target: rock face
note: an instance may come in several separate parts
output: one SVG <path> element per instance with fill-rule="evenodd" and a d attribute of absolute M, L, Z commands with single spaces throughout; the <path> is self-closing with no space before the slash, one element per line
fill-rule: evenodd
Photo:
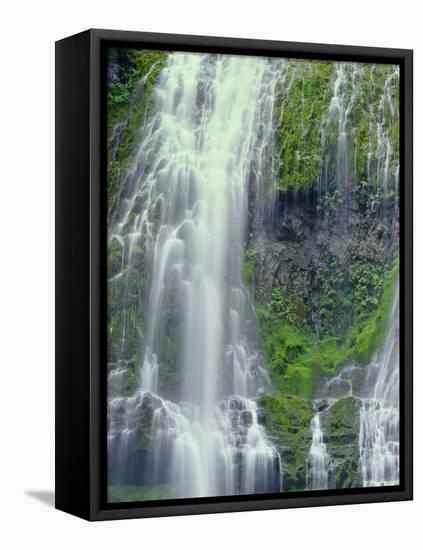
<path fill-rule="evenodd" d="M 360 413 L 361 401 L 350 396 L 337 401 L 323 414 L 323 418 L 325 434 L 325 440 L 329 454 L 334 462 L 335 472 L 336 488 L 344 488 L 359 487 L 361 484 L 361 478 L 359 464 L 359 441 Z"/>
<path fill-rule="evenodd" d="M 311 441 L 310 423 L 314 413 L 312 405 L 307 401 L 295 396 L 287 396 L 279 394 L 275 394 L 267 396 L 263 396 L 258 403 L 261 412 L 259 419 L 265 426 L 267 435 L 278 451 L 282 461 L 283 491 L 305 490 L 306 486 L 306 460 Z"/>
<path fill-rule="evenodd" d="M 153 418 L 155 411 L 162 408 L 163 403 L 160 398 L 148 392 L 137 392 L 132 397 L 116 398 L 113 406 L 109 412 L 109 435 L 120 440 L 120 446 L 116 440 L 110 445 L 108 457 L 109 482 L 113 483 L 116 480 L 127 485 L 150 485 L 145 469 L 139 467 L 140 464 L 146 464 L 150 458 L 150 449 L 154 434 L 153 429 Z M 119 447 L 125 450 L 123 455 L 119 453 Z"/>
<path fill-rule="evenodd" d="M 359 487 L 362 483 L 359 464 L 360 400 L 347 396 L 353 386 L 361 397 L 365 382 L 359 371 L 383 338 L 383 329 L 397 275 L 398 234 L 399 144 L 398 72 L 394 66 L 290 60 L 276 87 L 273 111 L 273 133 L 259 166 L 252 163 L 248 192 L 248 214 L 242 289 L 248 286 L 257 314 L 257 340 L 272 382 L 272 395 L 256 393 L 257 417 L 239 401 L 230 400 L 228 419 L 240 442 L 256 419 L 281 457 L 283 491 L 299 491 L 307 489 L 307 459 L 312 441 L 311 422 L 317 410 L 321 419 L 323 439 L 335 470 L 335 488 Z M 141 245 L 131 252 L 131 271 L 122 271 L 123 246 L 118 239 L 110 240 L 108 256 L 109 284 L 109 357 L 110 435 L 120 439 L 114 447 L 125 454 L 109 453 L 109 482 L 145 486 L 154 482 L 146 476 L 154 459 L 161 476 L 154 481 L 160 487 L 167 485 L 169 462 L 168 440 L 159 441 L 154 458 L 151 451 L 156 435 L 174 429 L 174 418 L 181 414 L 165 400 L 181 403 L 179 355 L 183 347 L 180 327 L 182 320 L 177 302 L 167 298 L 160 320 L 163 336 L 160 341 L 158 390 L 163 400 L 152 393 L 138 391 L 148 301 L 147 250 Z M 108 191 L 110 224 L 118 217 L 120 198 L 125 196 L 139 175 L 127 170 L 129 160 L 137 148 L 137 133 L 143 121 L 149 120 L 153 88 L 166 58 L 163 52 L 133 50 L 125 54 L 112 52 L 108 71 L 109 151 Z M 199 87 L 195 100 L 198 111 L 204 105 L 209 90 Z M 330 393 L 318 395 L 317 390 L 327 379 L 333 380 Z M 350 363 L 355 366 L 351 376 L 342 377 L 339 370 Z M 158 207 L 153 225 L 159 225 L 161 213 Z M 120 276 L 125 273 L 126 287 L 120 286 Z M 127 494 L 116 499 L 130 500 Z M 241 451 L 236 461 L 241 466 Z"/>
<path fill-rule="evenodd" d="M 369 275 L 366 291 L 377 300 L 381 290 L 377 280 L 390 265 L 398 236 L 398 222 L 393 210 L 388 209 L 389 216 L 378 220 L 374 213 L 354 211 L 351 204 L 347 213 L 342 206 L 330 215 L 326 213 L 320 214 L 305 193 L 292 197 L 284 193 L 279 196 L 279 213 L 276 221 L 271 229 L 252 236 L 249 246 L 257 252 L 257 264 L 256 281 L 264 281 L 264 295 L 268 301 L 274 288 L 280 289 L 285 296 L 292 295 L 298 302 L 303 313 L 298 312 L 296 321 L 305 323 L 322 334 L 344 334 L 351 324 L 357 304 L 351 303 L 360 273 L 366 271 Z"/>
<path fill-rule="evenodd" d="M 395 68 L 324 64 L 300 62 L 289 65 L 287 75 L 280 88 L 276 110 L 278 114 L 273 158 L 275 186 L 270 214 L 261 220 L 263 209 L 257 208 L 254 197 L 263 195 L 254 179 L 251 184 L 249 206 L 249 231 L 246 254 L 245 278 L 254 296 L 259 319 L 259 339 L 277 391 L 310 399 L 315 396 L 316 387 L 325 376 L 334 376 L 341 366 L 352 360 L 365 365 L 370 359 L 373 351 L 381 345 L 398 272 L 398 187 L 399 183 L 398 74 Z"/>

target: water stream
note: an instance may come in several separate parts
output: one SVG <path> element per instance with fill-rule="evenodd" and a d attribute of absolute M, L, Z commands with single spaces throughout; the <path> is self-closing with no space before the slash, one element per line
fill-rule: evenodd
<path fill-rule="evenodd" d="M 340 399 L 352 396 L 360 401 L 358 437 L 359 455 L 362 487 L 398 485 L 400 468 L 399 459 L 399 444 L 400 440 L 399 427 L 399 294 L 397 289 L 388 324 L 388 328 L 384 343 L 374 355 L 368 365 L 360 366 L 353 362 L 349 363 L 343 367 L 338 375 L 325 381 L 319 391 L 316 402 L 326 401 L 330 408 Z M 330 488 L 327 481 L 333 476 L 335 467 L 326 446 L 325 435 L 322 429 L 321 420 L 322 413 L 318 411 L 311 422 L 312 440 L 308 458 L 308 488 L 313 489 Z"/>
<path fill-rule="evenodd" d="M 277 193 L 273 150 L 276 86 L 283 84 L 287 60 L 256 57 L 179 53 L 170 53 L 153 91 L 154 114 L 144 124 L 136 154 L 127 168 L 109 219 L 109 246 L 119 249 L 122 269 L 109 280 L 111 297 L 119 307 L 119 334 L 112 337 L 119 347 L 117 360 L 108 365 L 108 436 L 109 480 L 129 486 L 169 486 L 169 497 L 181 498 L 276 492 L 283 491 L 283 467 L 278 450 L 266 434 L 256 399 L 274 390 L 256 339 L 256 315 L 250 295 L 242 279 L 250 200 L 254 207 L 253 231 L 259 232 L 274 217 Z M 364 486 L 397 484 L 399 475 L 399 449 L 398 300 L 397 296 L 385 342 L 367 367 L 347 363 L 337 376 L 324 382 L 315 401 L 327 399 L 329 406 L 346 395 L 361 399 L 359 438 L 360 466 Z M 337 136 L 322 163 L 319 188 L 322 195 L 334 184 L 346 197 L 347 212 L 352 175 L 347 135 L 352 106 L 358 101 L 362 70 L 359 65 L 337 63 L 332 84 L 332 97 L 322 121 L 322 141 Z M 369 184 L 375 182 L 386 197 L 393 181 L 398 190 L 399 168 L 394 175 L 389 170 L 393 154 L 383 118 L 389 112 L 393 76 L 389 74 L 379 108 L 381 122 L 371 129 L 373 148 L 369 146 L 368 165 Z M 324 413 L 317 408 L 311 423 L 312 441 L 307 458 L 307 488 L 317 490 L 334 488 L 336 470 L 325 440 Z M 128 370 L 134 366 L 136 385 L 128 391 Z M 177 379 L 169 385 L 169 361 Z M 173 349 L 169 354 L 169 330 L 173 330 Z"/>
<path fill-rule="evenodd" d="M 131 397 L 111 397 L 109 443 L 111 456 L 118 454 L 124 468 L 129 445 L 134 445 L 137 419 L 146 401 L 152 412 L 153 443 L 149 452 L 150 483 L 171 483 L 174 497 L 187 497 L 281 491 L 280 459 L 258 422 L 254 398 L 270 390 L 271 383 L 255 341 L 255 315 L 249 294 L 242 282 L 241 270 L 243 262 L 249 179 L 252 169 L 263 177 L 271 143 L 274 88 L 283 62 L 258 58 L 222 57 L 196 54 L 170 55 L 155 91 L 156 115 L 150 123 L 130 171 L 129 191 L 109 238 L 119 242 L 124 250 L 121 279 L 130 271 L 137 247 L 145 246 L 150 262 L 150 284 L 146 328 L 140 344 L 143 348 L 139 390 Z M 180 316 L 180 389 L 178 403 L 159 397 L 163 319 L 170 307 L 176 308 Z M 257 177 L 257 200 L 262 210 L 270 209 Z M 131 233 L 125 237 L 122 230 L 128 223 L 132 224 Z M 117 377 L 122 367 L 118 365 L 108 376 Z M 141 199 L 144 205 L 139 214 L 136 205 Z M 126 343 L 123 323 L 122 352 Z"/>

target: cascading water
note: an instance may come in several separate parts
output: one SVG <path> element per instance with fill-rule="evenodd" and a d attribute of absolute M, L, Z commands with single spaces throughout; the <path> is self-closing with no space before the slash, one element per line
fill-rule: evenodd
<path fill-rule="evenodd" d="M 377 371 L 373 392 L 368 398 L 364 399 L 360 413 L 360 460 L 364 487 L 395 485 L 399 485 L 399 348 L 398 344 L 399 318 L 399 296 L 397 291 L 394 306 L 390 321 L 389 331 L 384 345 L 374 358 L 368 369 Z"/>
<path fill-rule="evenodd" d="M 321 422 L 321 414 L 318 410 L 311 421 L 312 442 L 307 459 L 307 487 L 312 490 L 322 490 L 331 488 L 333 481 L 333 465 L 325 444 L 324 439 Z"/>
<path fill-rule="evenodd" d="M 296 255 L 313 254 L 310 233 L 317 218 L 313 209 L 322 208 L 315 247 L 321 250 L 324 237 L 328 251 L 347 265 L 351 250 L 342 258 L 337 249 L 344 245 L 334 236 L 338 228 L 344 239 L 354 241 L 357 228 L 376 233 L 382 241 L 366 243 L 387 251 L 396 240 L 400 173 L 395 131 L 398 115 L 393 99 L 398 81 L 397 67 L 387 67 L 376 92 L 365 64 L 334 63 L 323 97 L 295 115 L 302 121 L 298 149 L 291 153 L 297 164 L 289 164 L 280 149 L 291 137 L 280 129 L 290 127 L 290 94 L 304 106 L 309 66 L 291 60 L 179 53 L 168 55 L 152 90 L 152 105 L 137 134 L 138 148 L 127 165 L 119 160 L 120 140 L 130 119 L 118 123 L 111 135 L 109 153 L 120 174 L 109 204 L 109 250 L 116 259 L 108 285 L 110 311 L 108 383 L 108 452 L 110 485 L 147 488 L 166 486 L 166 497 L 178 498 L 275 492 L 283 491 L 282 466 L 286 469 L 285 488 L 320 490 L 335 488 L 335 473 L 341 462 L 326 427 L 327 414 L 339 400 L 349 396 L 360 411 L 358 423 L 352 426 L 354 445 L 347 452 L 360 454 L 351 469 L 360 469 L 364 486 L 397 484 L 399 475 L 398 391 L 398 297 L 391 318 L 386 342 L 366 367 L 350 362 L 334 377 L 322 384 L 313 401 L 315 415 L 307 416 L 305 438 L 277 437 L 286 427 L 270 424 L 266 435 L 262 395 L 274 391 L 256 341 L 256 316 L 250 295 L 243 282 L 245 245 L 262 260 L 262 251 L 275 255 L 275 263 L 264 270 L 282 297 L 274 306 L 282 316 L 292 289 L 312 263 L 289 274 Z M 279 179 L 290 166 L 306 166 L 312 157 L 318 159 L 317 181 L 301 185 L 295 182 L 282 194 Z M 323 333 L 318 284 L 304 279 L 304 287 L 310 286 L 311 316 L 317 344 Z M 320 143 L 309 147 L 313 154 L 299 150 L 321 105 L 317 126 Z M 290 479 L 293 457 L 311 432 L 312 440 L 299 450 L 307 471 L 298 467 L 298 487 Z M 153 66 L 137 85 L 131 106 L 138 102 Z M 361 217 L 379 221 L 375 230 L 357 220 Z M 268 292 L 268 279 L 262 279 L 260 301 Z M 298 212 L 305 204 L 307 212 L 303 218 Z M 304 291 L 296 285 L 298 296 Z"/>
<path fill-rule="evenodd" d="M 258 421 L 255 397 L 269 391 L 271 383 L 255 343 L 255 314 L 248 292 L 243 286 L 241 272 L 243 263 L 249 177 L 253 163 L 262 175 L 272 133 L 273 90 L 282 66 L 281 60 L 193 54 L 170 54 L 154 91 L 155 115 L 147 125 L 135 160 L 128 170 L 121 210 L 116 215 L 108 241 L 118 243 L 122 250 L 122 270 L 113 280 L 124 300 L 131 291 L 131 278 L 136 268 L 137 249 L 144 247 L 150 271 L 148 304 L 144 334 L 138 334 L 138 345 L 142 356 L 139 387 L 132 395 L 123 396 L 122 380 L 127 364 L 121 360 L 109 372 L 109 476 L 131 483 L 138 475 L 125 457 L 133 457 L 140 422 L 152 438 L 143 460 L 146 466 L 145 484 L 169 483 L 173 497 L 191 497 L 281 491 L 281 460 Z M 180 331 L 180 381 L 177 402 L 159 396 L 165 319 L 169 308 L 178 312 Z M 128 338 L 125 317 L 122 322 L 121 356 L 125 357 Z M 141 316 L 139 309 L 130 314 Z M 260 199 L 263 210 L 267 201 Z"/>
<path fill-rule="evenodd" d="M 399 436 L 398 432 L 399 410 L 398 300 L 398 291 L 390 318 L 385 342 L 367 366 L 361 366 L 353 362 L 347 363 L 336 376 L 325 381 L 315 397 L 316 402 L 323 399 L 330 408 L 340 399 L 351 397 L 361 401 L 359 427 L 353 427 L 358 432 L 359 459 L 363 486 L 398 485 L 399 469 Z M 351 202 L 357 199 L 351 193 L 351 183 L 356 177 L 358 158 L 357 129 L 354 125 L 354 111 L 363 99 L 364 65 L 337 63 L 331 98 L 327 115 L 322 119 L 321 130 L 323 143 L 333 143 L 334 147 L 327 147 L 327 157 L 322 166 L 319 191 L 324 195 L 335 181 L 335 191 L 342 204 L 340 225 L 347 222 L 350 212 L 356 215 L 358 205 Z M 398 154 L 391 128 L 397 123 L 398 113 L 394 108 L 393 98 L 397 90 L 398 68 L 393 66 L 385 74 L 382 92 L 368 108 L 368 146 L 366 180 L 359 185 L 371 186 L 373 199 L 365 206 L 376 212 L 375 204 L 379 204 L 384 223 L 392 224 L 394 235 L 397 230 L 399 175 Z M 312 441 L 308 457 L 308 488 L 328 488 L 327 479 L 333 476 L 336 466 L 327 449 L 322 423 L 325 413 L 317 412 L 311 423 Z M 387 218 L 388 197 L 395 191 L 394 207 Z M 374 83 L 371 77 L 369 91 L 370 97 L 374 92 Z M 320 320 L 316 319 L 315 323 L 317 328 Z M 349 140 L 355 144 L 350 148 Z"/>
<path fill-rule="evenodd" d="M 393 485 L 399 485 L 399 314 L 399 293 L 397 289 L 388 325 L 386 337 L 383 345 L 373 356 L 369 364 L 361 367 L 353 362 L 346 364 L 338 375 L 325 381 L 318 393 L 317 400 L 326 402 L 329 408 L 343 398 L 352 397 L 360 401 L 358 434 L 359 462 L 363 487 Z M 308 485 L 311 489 L 323 487 L 332 467 L 335 470 L 325 444 L 321 424 L 321 413 L 317 412 L 312 421 L 311 429 L 313 436 L 308 459 L 309 468 Z"/>

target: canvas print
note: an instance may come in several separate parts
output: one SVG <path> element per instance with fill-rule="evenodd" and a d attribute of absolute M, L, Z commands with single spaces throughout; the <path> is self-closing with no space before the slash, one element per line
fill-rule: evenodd
<path fill-rule="evenodd" d="M 107 93 L 108 361 L 103 374 L 107 377 L 108 428 L 107 435 L 107 491 L 109 503 L 398 486 L 400 477 L 399 450 L 399 69 L 397 65 L 122 48 L 109 48 L 107 59 Z"/>

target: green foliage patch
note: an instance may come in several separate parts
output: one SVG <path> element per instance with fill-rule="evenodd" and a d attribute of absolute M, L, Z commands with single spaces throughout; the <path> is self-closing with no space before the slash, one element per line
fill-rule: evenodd
<path fill-rule="evenodd" d="M 167 484 L 164 484 L 151 487 L 124 485 L 112 485 L 108 486 L 108 502 L 113 503 L 135 502 L 150 501 L 167 499 L 170 497 L 171 489 L 171 485 Z"/>
<path fill-rule="evenodd" d="M 275 138 L 275 149 L 278 153 L 279 163 L 278 187 L 285 192 L 290 189 L 310 185 L 317 180 L 319 174 L 323 152 L 320 127 L 323 112 L 327 110 L 330 99 L 329 85 L 335 65 L 331 62 L 309 60 L 290 60 L 278 91 L 275 112 L 276 127 Z"/>
<path fill-rule="evenodd" d="M 305 488 L 306 480 L 306 459 L 311 440 L 310 424 L 314 413 L 312 405 L 305 400 L 297 396 L 289 396 L 278 393 L 261 397 L 258 405 L 264 409 L 266 432 L 283 454 L 282 467 L 283 465 L 284 490 L 300 490 Z"/>
<path fill-rule="evenodd" d="M 371 307 L 365 312 L 360 309 L 360 314 L 356 316 L 351 327 L 346 334 L 333 335 L 317 338 L 315 334 L 309 327 L 289 324 L 270 303 L 257 308 L 259 331 L 259 340 L 276 387 L 281 393 L 297 395 L 308 400 L 313 396 L 317 382 L 323 376 L 335 375 L 338 368 L 350 360 L 355 360 L 361 364 L 369 361 L 373 352 L 382 344 L 386 331 L 387 322 L 391 311 L 395 291 L 398 281 L 398 261 L 395 261 L 391 268 L 383 275 L 380 296 L 376 305 L 370 300 Z"/>
<path fill-rule="evenodd" d="M 108 189 L 109 205 L 118 179 L 128 165 L 135 147 L 138 130 L 150 113 L 150 103 L 152 89 L 167 58 L 167 52 L 155 50 L 141 50 L 122 48 L 110 48 L 109 53 L 109 66 L 115 64 L 119 67 L 118 81 L 109 82 L 107 93 L 107 120 L 109 151 L 108 156 L 108 175 L 107 179 Z M 118 136 L 115 135 L 118 123 L 122 124 Z"/>
<path fill-rule="evenodd" d="M 278 87 L 274 117 L 276 122 L 275 139 L 275 152 L 279 165 L 278 186 L 281 191 L 293 190 L 311 186 L 317 182 L 325 165 L 330 174 L 336 174 L 337 157 L 336 152 L 339 135 L 339 119 L 336 106 L 331 113 L 330 107 L 338 70 L 333 62 L 300 60 L 290 61 Z M 392 71 L 392 66 L 381 64 L 346 64 L 342 67 L 346 77 L 338 92 L 346 117 L 345 126 L 348 154 L 344 160 L 346 173 L 361 186 L 360 206 L 365 210 L 373 210 L 383 199 L 378 183 L 385 163 L 379 159 L 378 134 L 386 136 L 390 143 L 389 173 L 392 180 L 399 161 L 399 72 Z M 329 193 L 326 207 L 330 208 L 339 197 Z"/>
<path fill-rule="evenodd" d="M 335 402 L 327 411 L 324 415 L 324 423 L 325 439 L 329 454 L 336 463 L 336 488 L 343 488 L 356 487 L 360 485 L 359 462 L 359 449 L 358 440 L 359 436 L 360 414 L 361 402 L 353 397 L 346 397 Z"/>

